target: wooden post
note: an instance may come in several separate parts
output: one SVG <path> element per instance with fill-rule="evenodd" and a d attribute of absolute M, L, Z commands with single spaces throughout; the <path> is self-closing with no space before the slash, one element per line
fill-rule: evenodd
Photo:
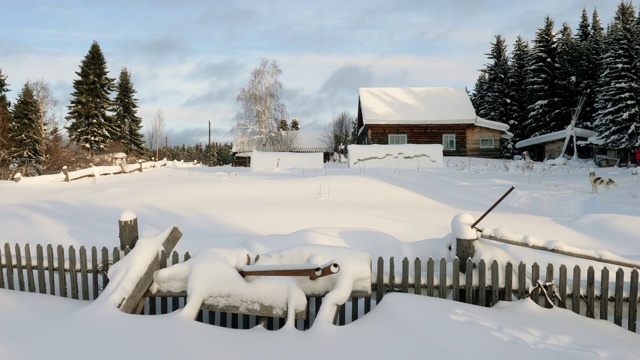
<path fill-rule="evenodd" d="M 474 242 L 478 239 L 462 239 L 456 238 L 456 256 L 460 261 L 460 272 L 466 273 L 466 267 L 467 259 L 474 257 L 475 251 Z"/>
<path fill-rule="evenodd" d="M 143 164 L 141 160 L 139 162 L 139 172 L 143 172 Z"/>
<path fill-rule="evenodd" d="M 63 173 L 65 177 L 65 182 L 70 182 L 69 173 L 67 166 L 64 166 L 62 169 Z"/>
<path fill-rule="evenodd" d="M 119 227 L 120 249 L 125 250 L 128 246 L 130 249 L 134 248 L 136 243 L 139 238 L 137 217 L 133 211 L 129 210 L 125 210 L 122 214 L 119 220 Z"/>

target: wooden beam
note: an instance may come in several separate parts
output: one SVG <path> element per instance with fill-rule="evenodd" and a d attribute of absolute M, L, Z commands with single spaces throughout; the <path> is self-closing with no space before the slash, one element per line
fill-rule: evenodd
<path fill-rule="evenodd" d="M 152 261 L 143 275 L 140 279 L 130 295 L 123 302 L 120 307 L 121 311 L 132 314 L 139 314 L 142 310 L 145 297 L 148 292 L 149 288 L 153 281 L 153 275 L 160 267 L 160 254 L 156 254 L 155 258 Z M 171 253 L 182 236 L 181 232 L 177 226 L 174 226 L 164 241 L 162 245 L 167 254 Z"/>

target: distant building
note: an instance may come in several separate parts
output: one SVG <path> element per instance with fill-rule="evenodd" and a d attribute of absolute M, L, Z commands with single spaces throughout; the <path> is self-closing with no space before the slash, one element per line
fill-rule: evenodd
<path fill-rule="evenodd" d="M 390 87 L 386 88 L 359 88 L 357 131 L 359 144 L 443 144 L 443 156 L 499 157 L 501 144 L 512 137 L 507 124 L 483 119 L 477 116 L 465 88 L 447 87 Z"/>
<path fill-rule="evenodd" d="M 286 140 L 283 148 L 270 150 L 275 151 L 281 151 L 303 153 L 314 153 L 318 152 L 323 153 L 323 157 L 325 162 L 329 160 L 330 153 L 326 146 L 322 141 L 322 131 L 296 130 L 298 131 L 281 131 L 282 139 Z M 251 156 L 253 150 L 260 149 L 260 138 L 247 139 L 240 133 L 235 133 L 232 149 L 233 166 L 250 166 Z"/>

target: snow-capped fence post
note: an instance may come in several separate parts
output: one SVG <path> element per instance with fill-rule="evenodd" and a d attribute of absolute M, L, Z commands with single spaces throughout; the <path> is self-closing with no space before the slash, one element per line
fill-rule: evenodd
<path fill-rule="evenodd" d="M 457 214 L 452 220 L 451 224 L 453 233 L 456 239 L 455 242 L 455 255 L 460 261 L 459 269 L 461 273 L 466 273 L 467 261 L 469 258 L 473 259 L 475 252 L 474 242 L 478 239 L 477 232 L 472 228 L 473 218 L 467 214 Z"/>
<path fill-rule="evenodd" d="M 119 227 L 120 249 L 125 250 L 128 246 L 131 250 L 135 245 L 139 237 L 138 228 L 138 224 L 136 214 L 132 210 L 126 209 L 121 215 L 119 221 Z"/>
<path fill-rule="evenodd" d="M 69 172 L 67 166 L 64 166 L 62 169 L 63 173 L 65 177 L 65 182 L 70 182 Z"/>

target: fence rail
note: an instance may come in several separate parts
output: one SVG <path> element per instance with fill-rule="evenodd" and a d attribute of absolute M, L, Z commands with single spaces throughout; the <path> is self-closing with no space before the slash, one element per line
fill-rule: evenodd
<path fill-rule="evenodd" d="M 397 265 L 394 258 L 387 259 L 378 258 L 372 268 L 372 295 L 368 297 L 354 297 L 339 309 L 337 323 L 341 325 L 354 321 L 369 312 L 390 292 L 412 293 L 418 295 L 436 297 L 483 306 L 492 306 L 499 301 L 511 301 L 529 297 L 541 306 L 559 306 L 584 316 L 610 321 L 633 332 L 637 332 L 638 287 L 639 282 L 637 269 L 627 269 L 619 268 L 612 273 L 606 266 L 598 275 L 591 266 L 585 271 L 576 265 L 572 270 L 563 265 L 556 269 L 552 264 L 542 267 L 535 263 L 528 267 L 525 263 L 500 265 L 495 261 L 489 264 L 484 261 L 475 264 L 470 260 L 465 264 L 467 269 L 474 269 L 463 274 L 459 272 L 461 264 L 457 258 L 453 261 L 416 258 L 412 260 L 405 258 Z M 37 245 L 34 252 L 30 245 L 6 244 L 0 250 L 0 288 L 61 296 L 81 300 L 95 300 L 108 282 L 107 271 L 111 265 L 127 254 L 128 250 L 101 248 L 70 247 Z M 203 310 L 198 317 L 198 321 L 226 327 L 249 328 L 259 323 L 260 319 L 254 316 L 216 312 Z M 142 313 L 151 315 L 168 313 L 185 306 L 186 296 L 182 295 L 169 297 L 148 297 Z M 307 330 L 312 324 L 322 302 L 322 297 L 311 297 L 308 302 L 306 320 L 297 320 L 296 327 Z M 190 259 L 189 252 L 181 256 L 175 251 L 169 254 L 161 253 L 161 268 Z M 283 326 L 285 319 L 268 318 L 268 329 L 277 329 Z M 534 290 L 539 282 L 550 292 L 549 299 Z"/>

